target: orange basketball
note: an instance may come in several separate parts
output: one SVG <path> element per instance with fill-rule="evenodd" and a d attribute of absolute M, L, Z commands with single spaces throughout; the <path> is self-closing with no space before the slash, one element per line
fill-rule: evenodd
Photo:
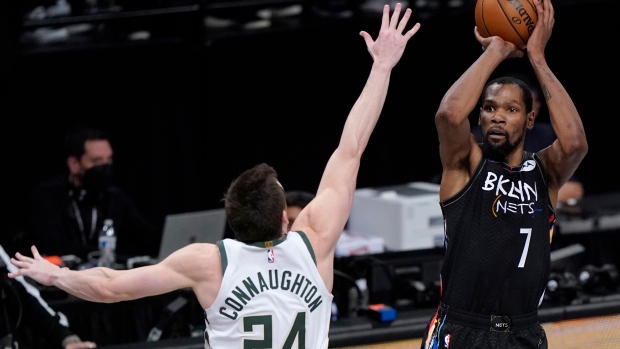
<path fill-rule="evenodd" d="M 498 36 L 505 40 L 513 43 L 520 49 L 525 49 L 530 35 L 534 29 L 538 18 L 535 6 L 532 0 L 477 0 L 475 8 L 475 21 L 479 34 L 484 37 Z"/>

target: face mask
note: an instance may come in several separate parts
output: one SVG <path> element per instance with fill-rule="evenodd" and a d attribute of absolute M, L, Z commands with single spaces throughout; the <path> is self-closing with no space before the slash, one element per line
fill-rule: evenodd
<path fill-rule="evenodd" d="M 111 164 L 106 164 L 104 165 L 95 166 L 85 171 L 83 181 L 83 186 L 86 191 L 93 192 L 100 192 L 105 190 L 111 185 L 112 181 L 112 169 Z"/>

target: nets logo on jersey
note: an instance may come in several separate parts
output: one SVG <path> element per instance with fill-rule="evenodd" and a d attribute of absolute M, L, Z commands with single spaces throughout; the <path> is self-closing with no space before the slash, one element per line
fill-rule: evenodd
<path fill-rule="evenodd" d="M 273 249 L 269 249 L 267 252 L 268 256 L 268 262 L 270 263 L 274 263 L 275 261 L 275 251 Z"/>
<path fill-rule="evenodd" d="M 507 178 L 502 174 L 499 175 L 491 171 L 489 171 L 481 189 L 490 192 L 494 192 L 496 198 L 493 203 L 492 212 L 496 218 L 499 214 L 522 214 L 531 215 L 540 210 L 535 207 L 538 200 L 538 191 L 536 182 L 528 183 L 521 180 L 514 180 Z M 534 165 L 531 164 L 529 159 L 522 168 L 524 171 L 531 171 L 535 166 L 535 162 L 531 161 Z M 525 170 L 526 165 L 529 170 Z"/>
<path fill-rule="evenodd" d="M 529 172 L 535 169 L 536 167 L 536 162 L 533 160 L 528 160 L 524 162 L 521 169 L 524 172 Z"/>

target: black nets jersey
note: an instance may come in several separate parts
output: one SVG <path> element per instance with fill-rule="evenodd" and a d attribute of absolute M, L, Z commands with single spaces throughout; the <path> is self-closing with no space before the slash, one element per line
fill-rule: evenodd
<path fill-rule="evenodd" d="M 441 300 L 447 306 L 481 314 L 500 315 L 520 315 L 536 311 L 541 302 L 549 275 L 550 261 L 550 243 L 556 216 L 549 200 L 546 173 L 538 156 L 534 153 L 524 152 L 521 166 L 513 167 L 485 158 L 481 160 L 467 185 L 457 194 L 441 202 L 444 222 L 446 252 L 441 274 L 442 288 Z"/>

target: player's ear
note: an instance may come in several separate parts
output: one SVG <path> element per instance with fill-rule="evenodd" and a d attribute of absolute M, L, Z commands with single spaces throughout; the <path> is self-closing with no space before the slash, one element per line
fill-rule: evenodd
<path fill-rule="evenodd" d="M 289 221 L 288 217 L 287 212 L 285 209 L 282 214 L 282 223 L 287 225 L 288 226 Z"/>
<path fill-rule="evenodd" d="M 526 117 L 527 118 L 526 123 L 527 123 L 526 126 L 528 130 L 531 130 L 534 126 L 536 115 L 537 114 L 533 111 L 529 112 Z"/>

